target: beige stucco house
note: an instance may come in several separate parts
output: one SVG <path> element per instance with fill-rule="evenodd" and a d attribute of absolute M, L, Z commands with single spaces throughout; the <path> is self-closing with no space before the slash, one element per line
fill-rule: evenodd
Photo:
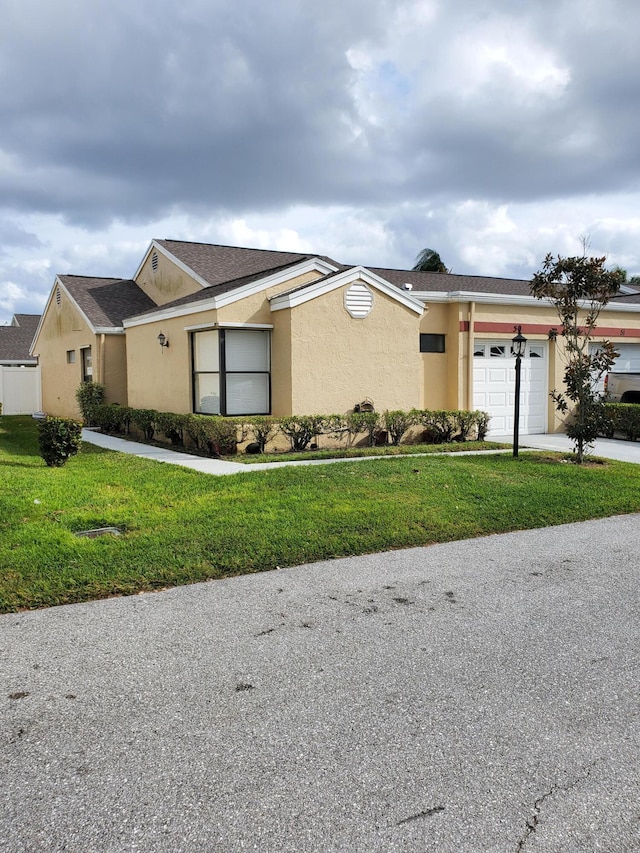
<path fill-rule="evenodd" d="M 509 347 L 518 325 L 528 340 L 522 373 L 521 433 L 547 433 L 562 428 L 548 393 L 562 384 L 562 338 L 555 335 L 559 322 L 553 306 L 532 298 L 528 281 L 350 266 L 323 256 L 154 239 L 131 280 L 57 276 L 31 349 L 42 367 L 43 409 L 52 415 L 78 415 L 74 391 L 86 378 L 105 384 L 108 401 L 164 411 L 230 415 L 344 413 L 366 398 L 372 400 L 377 410 L 422 408 L 483 409 L 491 415 L 491 433 L 509 433 L 513 428 L 514 360 Z M 640 291 L 627 286 L 602 313 L 598 333 L 617 344 L 622 368 L 640 367 Z"/>

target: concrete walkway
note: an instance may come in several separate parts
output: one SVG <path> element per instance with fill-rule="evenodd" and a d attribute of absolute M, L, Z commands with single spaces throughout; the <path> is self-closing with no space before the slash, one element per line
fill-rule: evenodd
<path fill-rule="evenodd" d="M 306 459 L 267 463 L 245 464 L 212 458 L 193 456 L 187 453 L 177 452 L 169 448 L 147 445 L 105 434 L 89 429 L 82 429 L 82 441 L 107 449 L 129 454 L 159 462 L 177 465 L 212 475 L 224 475 L 262 471 L 286 466 L 321 465 L 377 459 L 396 459 L 401 457 L 395 456 L 373 456 L 332 459 Z M 592 455 L 612 459 L 640 464 L 640 443 L 620 440 L 597 439 Z M 522 436 L 520 440 L 521 450 L 548 450 L 562 452 L 567 452 L 573 449 L 571 441 L 563 434 Z M 458 451 L 455 455 L 504 454 L 512 450 L 484 450 L 482 451 Z M 510 444 L 513 436 L 492 436 L 490 440 Z M 401 458 L 411 458 L 410 453 Z M 432 455 L 452 455 L 446 453 Z"/>
<path fill-rule="evenodd" d="M 212 475 L 224 475 L 269 470 L 283 466 L 322 465 L 344 462 L 364 461 L 374 459 L 396 459 L 402 457 L 394 456 L 373 456 L 332 459 L 306 459 L 267 463 L 245 464 L 212 458 L 193 456 L 187 453 L 177 452 L 167 448 L 147 445 L 105 434 L 89 429 L 82 429 L 82 440 L 100 447 L 149 459 L 185 467 Z M 455 455 L 468 455 L 508 453 L 508 450 L 486 450 L 482 451 L 459 451 Z M 409 458 L 413 454 L 406 454 L 401 458 Z M 432 455 L 452 455 L 446 453 Z M 422 456 L 425 454 L 415 454 L 415 456 Z"/>

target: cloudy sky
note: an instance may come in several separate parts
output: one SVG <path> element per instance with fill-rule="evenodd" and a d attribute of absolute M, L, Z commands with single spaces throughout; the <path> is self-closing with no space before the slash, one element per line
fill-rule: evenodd
<path fill-rule="evenodd" d="M 40 312 L 57 273 L 131 277 L 152 237 L 323 253 L 345 263 L 408 268 L 423 247 L 436 248 L 453 272 L 530 277 L 547 253 L 580 254 L 580 237 L 589 235 L 591 252 L 640 274 L 640 4 L 635 0 L 389 0 L 179 0 L 0 0 L 0 323 L 9 321 L 13 312 Z"/>

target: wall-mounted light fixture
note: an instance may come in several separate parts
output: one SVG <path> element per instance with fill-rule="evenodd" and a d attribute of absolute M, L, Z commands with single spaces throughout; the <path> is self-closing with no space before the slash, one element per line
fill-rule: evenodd
<path fill-rule="evenodd" d="M 548 339 L 549 341 L 553 341 L 557 340 L 558 332 L 557 328 L 551 328 L 548 333 Z"/>
<path fill-rule="evenodd" d="M 169 341 L 163 333 L 161 332 L 157 337 L 157 339 L 162 349 L 170 347 L 169 346 Z"/>

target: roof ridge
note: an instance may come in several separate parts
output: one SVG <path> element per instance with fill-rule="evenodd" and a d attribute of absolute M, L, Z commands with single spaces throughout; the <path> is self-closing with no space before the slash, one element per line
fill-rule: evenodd
<path fill-rule="evenodd" d="M 161 243 L 178 243 L 187 245 L 204 246 L 214 248 L 224 248 L 245 251 L 286 254 L 296 254 L 304 257 L 310 254 L 314 257 L 319 256 L 313 253 L 301 252 L 284 249 L 268 249 L 227 244 L 212 243 L 200 241 L 184 240 L 180 240 L 172 238 L 166 238 L 162 239 L 156 239 L 155 242 Z"/>
<path fill-rule="evenodd" d="M 474 273 L 448 273 L 425 270 L 417 270 L 393 267 L 372 266 L 362 265 L 367 269 L 376 270 L 374 269 L 396 272 L 403 272 L 417 274 L 425 274 L 450 278 L 452 277 L 469 278 L 475 278 L 505 281 L 514 281 L 530 283 L 531 278 L 515 278 L 511 276 L 491 276 Z"/>
<path fill-rule="evenodd" d="M 124 278 L 117 276 L 100 276 L 84 275 L 69 273 L 65 274 L 58 274 L 57 277 L 62 279 L 65 278 L 71 278 L 90 279 L 94 280 L 117 281 L 134 281 L 130 278 Z"/>

